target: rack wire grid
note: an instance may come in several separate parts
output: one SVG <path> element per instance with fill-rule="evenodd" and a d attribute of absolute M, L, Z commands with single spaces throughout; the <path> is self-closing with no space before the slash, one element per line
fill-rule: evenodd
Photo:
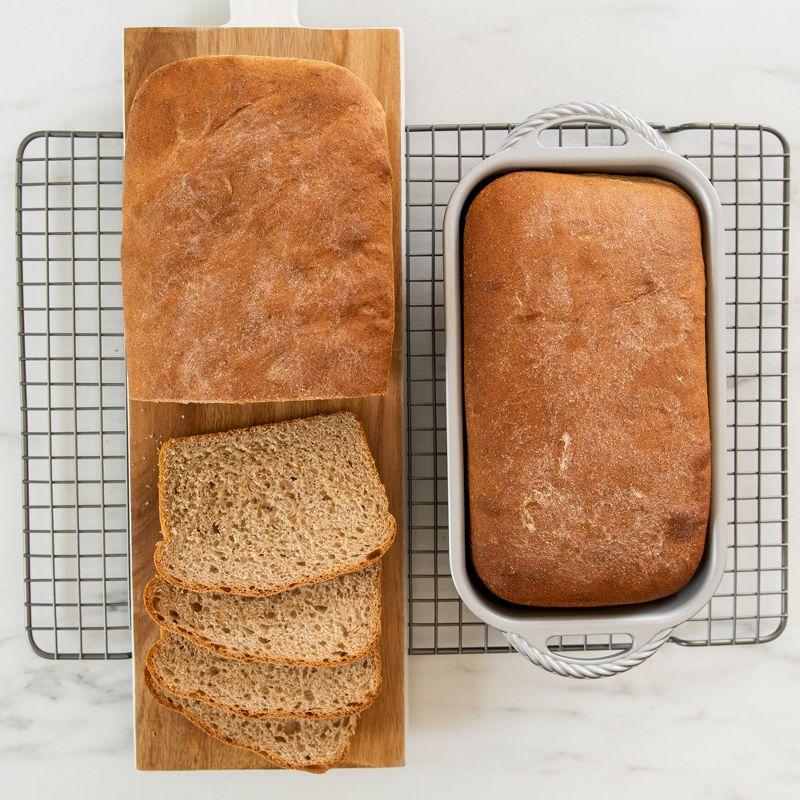
<path fill-rule="evenodd" d="M 781 634 L 787 619 L 787 319 L 789 152 L 786 140 L 776 130 L 760 125 L 686 124 L 659 128 L 674 151 L 684 154 L 709 177 L 720 197 L 724 211 L 726 248 L 727 486 L 730 543 L 725 574 L 713 600 L 691 620 L 678 627 L 670 641 L 684 645 L 727 645 L 766 642 Z M 501 652 L 511 650 L 500 633 L 481 622 L 461 603 L 450 576 L 448 555 L 443 282 L 441 230 L 445 207 L 458 180 L 496 148 L 513 126 L 508 124 L 409 126 L 406 131 L 407 381 L 409 648 L 411 654 Z M 543 133 L 542 144 L 553 146 L 623 145 L 623 132 L 611 126 L 565 123 Z M 558 637 L 550 645 L 553 650 L 588 651 L 627 649 L 630 645 L 625 637 Z"/>
<path fill-rule="evenodd" d="M 32 134 L 21 143 L 17 158 L 17 254 L 22 435 L 24 567 L 26 630 L 34 651 L 50 659 L 113 659 L 130 657 L 127 503 L 127 422 L 119 252 L 121 220 L 122 133 L 48 131 Z M 760 126 L 695 124 L 663 129 L 674 149 L 687 154 L 714 182 L 725 207 L 729 267 L 727 309 L 728 315 L 729 496 L 732 542 L 726 576 L 710 606 L 681 628 L 673 641 L 693 645 L 763 642 L 780 635 L 786 620 L 786 367 L 788 232 L 788 147 L 778 132 Z M 407 320 L 409 647 L 411 653 L 507 651 L 501 635 L 474 618 L 461 604 L 448 574 L 441 231 L 444 208 L 457 180 L 498 145 L 510 124 L 407 127 Z M 553 146 L 617 142 L 614 130 L 565 126 L 551 132 Z M 593 649 L 601 644 L 563 639 L 562 649 Z"/>
<path fill-rule="evenodd" d="M 128 600 L 127 445 L 126 396 L 119 254 L 121 220 L 122 134 L 50 131 L 31 134 L 21 143 L 17 157 L 17 245 L 19 352 L 22 423 L 24 572 L 26 628 L 31 646 L 41 656 L 54 659 L 109 659 L 130 657 L 130 621 Z"/>

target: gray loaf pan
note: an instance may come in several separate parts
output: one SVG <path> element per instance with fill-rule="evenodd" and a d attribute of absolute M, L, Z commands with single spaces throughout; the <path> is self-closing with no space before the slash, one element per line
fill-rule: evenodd
<path fill-rule="evenodd" d="M 718 197 L 706 177 L 690 162 L 671 152 L 658 133 L 641 120 L 616 107 L 593 103 L 576 103 L 544 110 L 514 129 L 493 155 L 479 164 L 459 182 L 446 208 L 443 230 L 450 567 L 455 586 L 466 607 L 481 620 L 503 632 L 512 646 L 540 667 L 568 677 L 593 678 L 617 674 L 640 664 L 668 640 L 673 628 L 691 618 L 707 604 L 723 575 L 726 555 L 724 277 L 722 211 Z M 707 371 L 710 415 L 712 491 L 705 552 L 697 572 L 684 588 L 670 597 L 642 604 L 588 609 L 559 609 L 513 606 L 493 596 L 476 576 L 470 564 L 466 510 L 465 445 L 462 374 L 461 238 L 464 212 L 476 188 L 495 177 L 516 170 L 541 170 L 654 176 L 677 184 L 693 198 L 701 217 L 707 283 L 706 304 Z M 570 122 L 610 125 L 624 132 L 624 145 L 576 147 L 544 147 L 539 139 L 543 129 Z M 599 655 L 551 650 L 547 645 L 552 637 L 573 636 L 630 637 L 629 646 Z"/>

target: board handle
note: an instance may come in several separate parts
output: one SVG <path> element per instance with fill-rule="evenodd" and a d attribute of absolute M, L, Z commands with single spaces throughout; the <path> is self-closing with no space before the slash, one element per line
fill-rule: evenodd
<path fill-rule="evenodd" d="M 300 27 L 298 15 L 298 0 L 229 0 L 229 19 L 224 27 Z"/>

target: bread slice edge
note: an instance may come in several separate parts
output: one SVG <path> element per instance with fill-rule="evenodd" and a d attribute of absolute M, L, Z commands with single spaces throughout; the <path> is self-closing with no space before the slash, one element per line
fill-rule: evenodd
<path fill-rule="evenodd" d="M 163 629 L 187 639 L 197 645 L 215 654 L 223 657 L 248 663 L 269 663 L 290 666 L 330 667 L 346 665 L 363 658 L 378 646 L 382 632 L 382 564 L 379 560 L 376 566 L 378 573 L 377 623 L 375 635 L 370 642 L 354 654 L 322 660 L 310 659 L 295 659 L 258 656 L 231 649 L 221 644 L 214 642 L 201 634 L 178 625 L 166 618 L 162 620 L 158 615 L 153 604 L 153 595 L 157 582 L 161 576 L 154 577 L 146 585 L 143 594 L 144 607 L 151 619 Z"/>
<path fill-rule="evenodd" d="M 198 701 L 217 708 L 239 717 L 255 719 L 281 719 L 286 718 L 311 720 L 336 719 L 348 717 L 361 713 L 373 704 L 382 690 L 382 657 L 379 646 L 375 648 L 377 679 L 375 690 L 360 704 L 356 707 L 343 708 L 338 711 L 320 714 L 291 712 L 284 713 L 267 711 L 259 713 L 239 710 L 225 704 L 201 692 L 186 692 L 168 685 L 155 667 L 154 661 L 157 650 L 162 646 L 165 631 L 162 627 L 160 638 L 148 650 L 145 660 L 146 669 L 151 681 L 163 691 L 176 696 Z"/>
<path fill-rule="evenodd" d="M 299 587 L 319 583 L 347 574 L 360 571 L 382 559 L 395 540 L 397 531 L 396 518 L 387 512 L 387 535 L 379 546 L 371 553 L 369 558 L 351 565 L 346 565 L 339 569 L 302 580 L 280 584 L 273 584 L 262 589 L 214 584 L 189 583 L 172 575 L 162 563 L 162 552 L 171 537 L 164 532 L 165 537 L 156 544 L 153 556 L 153 562 L 156 570 L 162 578 L 176 587 L 201 592 L 212 592 L 225 593 L 242 596 L 270 596 Z"/>
<path fill-rule="evenodd" d="M 342 763 L 348 754 L 356 726 L 356 715 L 352 715 L 352 729 L 341 750 L 334 759 L 317 764 L 305 765 L 296 765 L 279 758 L 273 753 L 259 749 L 243 741 L 236 741 L 223 736 L 201 720 L 189 711 L 173 703 L 153 679 L 148 669 L 144 668 L 143 673 L 145 685 L 151 696 L 162 706 L 181 715 L 205 734 L 228 745 L 252 752 L 259 756 L 269 763 L 279 768 L 299 770 L 312 773 L 321 774 Z"/>

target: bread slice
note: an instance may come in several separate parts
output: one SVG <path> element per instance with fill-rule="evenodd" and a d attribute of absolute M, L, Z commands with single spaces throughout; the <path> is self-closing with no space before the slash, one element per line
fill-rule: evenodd
<path fill-rule="evenodd" d="M 380 690 L 381 680 L 380 654 L 377 648 L 361 660 L 335 667 L 312 667 L 240 662 L 217 655 L 178 635 L 163 631 L 160 640 L 150 648 L 146 658 L 147 667 L 154 681 L 163 689 L 174 695 L 202 701 L 239 715 L 258 718 L 292 717 L 297 718 L 328 718 L 348 716 L 362 711 L 374 702 Z"/>
<path fill-rule="evenodd" d="M 156 547 L 154 560 L 157 571 L 168 581 L 183 588 L 248 595 L 269 595 L 357 570 L 379 559 L 394 540 L 396 524 L 389 512 L 387 496 L 376 469 L 361 422 L 350 412 L 286 421 L 263 426 L 169 440 L 161 448 L 159 464 L 159 507 L 164 538 Z"/>
<path fill-rule="evenodd" d="M 204 732 L 228 744 L 252 751 L 279 767 L 322 773 L 342 762 L 346 755 L 357 724 L 357 716 L 321 720 L 277 719 L 256 719 L 243 717 L 196 700 L 182 698 L 165 691 L 154 682 L 149 672 L 145 670 L 145 684 L 155 699 L 164 706 L 180 713 Z"/>
<path fill-rule="evenodd" d="M 148 583 L 144 592 L 145 608 L 153 619 L 164 628 L 222 656 L 245 661 L 331 666 L 348 663 L 363 657 L 377 645 L 381 628 L 381 566 L 379 562 L 360 571 L 266 597 L 251 597 L 212 592 L 201 593 L 176 587 L 158 576 Z"/>

